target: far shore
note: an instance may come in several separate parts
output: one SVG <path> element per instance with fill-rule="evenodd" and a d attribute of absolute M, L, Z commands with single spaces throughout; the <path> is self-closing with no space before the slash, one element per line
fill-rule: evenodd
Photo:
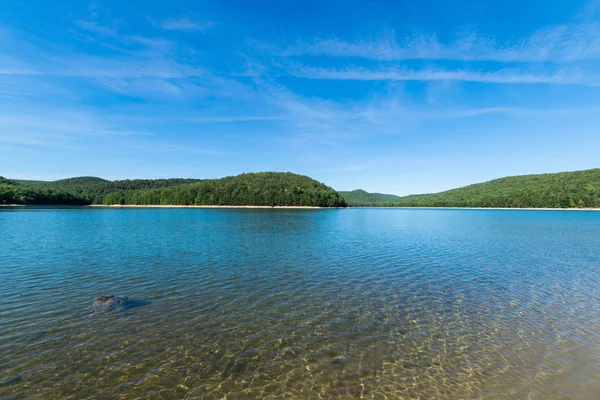
<path fill-rule="evenodd" d="M 254 209 L 337 209 L 343 207 L 324 207 L 302 206 L 237 206 L 215 205 L 107 205 L 93 204 L 85 207 L 97 207 L 120 208 L 228 208 L 241 209 L 245 208 Z M 536 208 L 482 207 L 377 207 L 344 207 L 350 209 L 417 209 L 428 210 L 432 209 L 447 210 L 529 210 L 552 211 L 600 211 L 600 208 Z"/>
<path fill-rule="evenodd" d="M 261 206 L 239 205 L 234 206 L 222 205 L 120 205 L 116 204 L 110 205 L 97 204 L 85 205 L 34 205 L 12 204 L 0 204 L 0 207 L 50 207 L 99 208 L 173 208 L 218 209 L 341 209 L 345 208 L 352 209 L 393 209 L 416 210 L 510 210 L 533 211 L 600 211 L 600 208 L 521 208 L 499 207 L 405 207 L 381 207 L 369 206 L 339 207 L 294 206 Z"/>
<path fill-rule="evenodd" d="M 437 210 L 508 210 L 551 211 L 600 211 L 600 208 L 538 208 L 496 207 L 410 207 L 406 206 L 398 207 L 360 207 L 357 206 L 353 207 L 348 208 L 371 209 L 406 209 Z"/>
<path fill-rule="evenodd" d="M 252 209 L 327 209 L 328 207 L 300 206 L 261 206 L 239 205 L 235 205 L 230 206 L 226 205 L 120 205 L 118 204 L 110 205 L 92 204 L 84 207 L 113 208 L 206 208 L 222 208 L 245 209 L 245 208 Z"/>

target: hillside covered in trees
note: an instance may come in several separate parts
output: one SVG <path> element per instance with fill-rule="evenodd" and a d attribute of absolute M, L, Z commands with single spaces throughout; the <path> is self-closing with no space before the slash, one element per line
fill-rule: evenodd
<path fill-rule="evenodd" d="M 385 203 L 396 200 L 400 199 L 400 197 L 392 194 L 372 193 L 367 192 L 361 189 L 350 191 L 341 191 L 339 192 L 344 198 L 350 207 L 359 207 L 380 206 Z"/>
<path fill-rule="evenodd" d="M 265 206 L 308 206 L 331 207 L 343 207 L 348 206 L 343 197 L 331 188 L 306 176 L 289 173 L 265 172 L 261 173 L 250 173 L 218 179 L 201 181 L 194 183 L 146 190 L 122 191 L 111 193 L 105 196 L 103 203 L 108 204 L 137 205 L 223 205 L 242 206 L 246 205 Z"/>
<path fill-rule="evenodd" d="M 79 177 L 49 182 L 41 181 L 10 180 L 0 177 L 0 204 L 68 205 L 105 204 L 138 205 L 234 205 L 343 207 L 348 206 L 427 207 L 497 207 L 520 208 L 600 208 L 600 169 L 581 171 L 508 177 L 433 194 L 415 195 L 401 197 L 358 190 L 340 193 L 308 177 L 289 173 L 266 172 L 252 173 L 212 180 L 184 179 L 124 180 L 110 181 L 95 177 Z"/>
<path fill-rule="evenodd" d="M 228 205 L 345 207 L 347 203 L 336 191 L 308 177 L 289 173 L 264 172 L 252 173 L 212 180 L 182 179 L 128 180 L 110 181 L 95 177 L 81 177 L 52 181 L 19 181 L 4 179 L 0 180 L 0 204 L 73 205 L 98 204 L 143 205 Z"/>
<path fill-rule="evenodd" d="M 507 177 L 433 194 L 407 196 L 382 205 L 400 207 L 497 207 L 520 208 L 596 208 L 600 207 L 600 168 L 591 170 L 546 174 L 530 175 Z"/>
<path fill-rule="evenodd" d="M 183 179 L 179 178 L 169 179 L 146 179 L 124 180 L 109 181 L 98 177 L 77 177 L 53 181 L 14 181 L 19 185 L 39 190 L 52 190 L 70 193 L 77 197 L 86 198 L 90 204 L 102 204 L 104 199 L 107 194 L 117 192 L 127 192 L 137 190 L 160 188 L 192 183 L 201 181 L 198 179 Z"/>
<path fill-rule="evenodd" d="M 65 191 L 55 188 L 30 187 L 19 183 L 19 182 L 0 177 L 0 204 L 36 205 L 86 205 L 91 203 L 87 198 Z"/>

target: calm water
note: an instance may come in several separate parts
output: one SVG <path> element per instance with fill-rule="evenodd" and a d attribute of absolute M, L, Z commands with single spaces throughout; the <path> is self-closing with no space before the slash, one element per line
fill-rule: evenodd
<path fill-rule="evenodd" d="M 0 215 L 0 398 L 5 399 L 263 398 L 484 399 L 600 399 L 600 212 L 445 210 L 283 210 L 117 209 L 3 209 Z M 92 312 L 92 299 L 106 293 L 128 296 L 131 302 L 113 310 Z"/>

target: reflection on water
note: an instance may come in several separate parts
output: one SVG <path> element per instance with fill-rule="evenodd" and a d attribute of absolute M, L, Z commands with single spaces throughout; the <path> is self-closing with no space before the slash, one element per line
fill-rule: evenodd
<path fill-rule="evenodd" d="M 0 212 L 0 399 L 171 398 L 206 399 L 236 398 L 429 399 L 600 399 L 600 213 L 576 212 L 405 210 L 228 210 L 166 209 L 26 210 Z M 128 296 L 129 304 L 93 313 L 92 300 L 105 293 Z"/>

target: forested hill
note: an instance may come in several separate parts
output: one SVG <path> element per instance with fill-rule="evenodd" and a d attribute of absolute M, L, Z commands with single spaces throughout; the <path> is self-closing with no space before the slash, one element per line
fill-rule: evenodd
<path fill-rule="evenodd" d="M 343 197 L 334 190 L 317 181 L 305 176 L 289 173 L 265 172 L 261 173 L 250 173 L 218 179 L 201 181 L 196 183 L 179 185 L 170 187 L 125 192 L 121 191 L 108 194 L 104 199 L 104 204 L 141 205 L 223 205 L 242 206 L 246 205 L 265 206 L 308 206 L 331 207 L 343 207 L 348 206 Z"/>
<path fill-rule="evenodd" d="M 86 205 L 91 202 L 85 197 L 74 194 L 70 192 L 54 188 L 31 187 L 20 183 L 20 182 L 0 177 L 0 204 L 16 204 L 23 205 L 27 204 L 36 205 Z"/>
<path fill-rule="evenodd" d="M 385 204 L 389 206 L 408 207 L 489 207 L 528 208 L 600 208 L 600 168 L 591 170 L 546 174 L 507 177 L 433 194 L 407 196 Z"/>
<path fill-rule="evenodd" d="M 94 177 L 80 177 L 49 182 L 12 180 L 0 177 L 0 204 L 74 205 L 95 204 L 170 205 L 233 205 L 341 207 L 352 206 L 433 207 L 504 207 L 541 208 L 600 208 L 600 169 L 548 174 L 507 177 L 434 194 L 416 195 L 403 197 L 367 192 L 360 190 L 339 193 L 319 182 L 308 177 L 289 173 L 266 172 L 262 173 L 252 173 L 212 180 L 182 179 L 131 180 L 109 181 Z"/>
<path fill-rule="evenodd" d="M 97 204 L 102 204 L 105 196 L 110 193 L 117 192 L 127 192 L 137 190 L 167 187 L 197 182 L 201 181 L 198 179 L 183 179 L 179 178 L 167 179 L 142 179 L 109 181 L 98 177 L 77 177 L 53 181 L 14 181 L 19 185 L 39 190 L 54 190 L 73 194 L 75 196 L 87 199 L 88 203 Z"/>
<path fill-rule="evenodd" d="M 379 206 L 384 203 L 400 199 L 400 197 L 392 194 L 372 193 L 367 192 L 361 189 L 350 191 L 338 191 L 344 198 L 347 202 L 350 207 L 356 207 Z"/>
<path fill-rule="evenodd" d="M 265 172 L 263 173 L 252 173 L 212 180 L 184 179 L 131 180 L 109 181 L 94 177 L 80 177 L 48 182 L 44 181 L 19 181 L 0 178 L 0 204 L 45 204 L 68 205 L 91 204 L 154 205 L 237 205 L 347 207 L 345 200 L 334 190 L 308 177 L 289 173 Z"/>

